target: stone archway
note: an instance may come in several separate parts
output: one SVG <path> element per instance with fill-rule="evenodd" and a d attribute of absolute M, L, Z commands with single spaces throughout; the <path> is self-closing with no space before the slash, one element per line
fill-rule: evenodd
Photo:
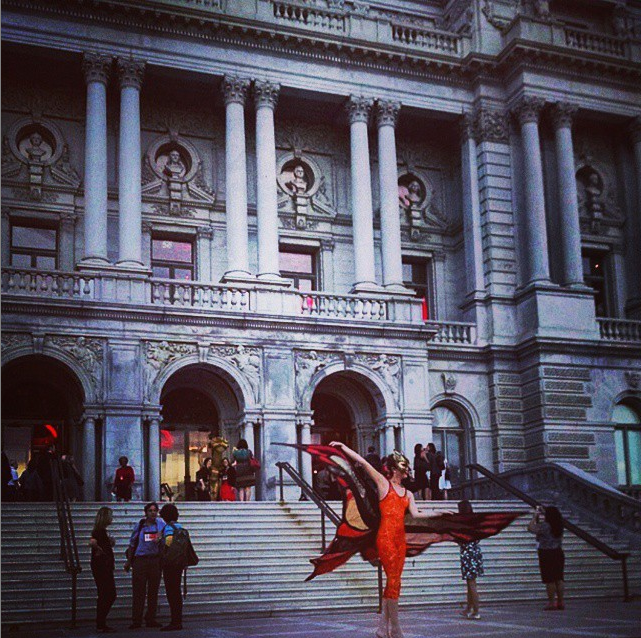
<path fill-rule="evenodd" d="M 160 444 L 160 482 L 168 485 L 177 500 L 192 500 L 195 496 L 193 490 L 196 472 L 205 458 L 210 455 L 209 443 L 210 437 L 221 436 L 227 440 L 232 447 L 241 436 L 245 436 L 244 424 L 246 419 L 244 395 L 242 389 L 235 379 L 224 370 L 209 363 L 191 363 L 176 370 L 166 379 L 161 389 L 159 400 L 161 407 Z"/>
<path fill-rule="evenodd" d="M 54 443 L 59 453 L 73 454 L 82 464 L 82 431 L 80 425 L 84 410 L 85 394 L 81 381 L 69 366 L 55 358 L 43 355 L 30 354 L 13 359 L 3 364 L 2 403 L 2 439 L 3 449 L 11 459 L 18 463 L 18 473 L 24 471 L 31 455 L 47 444 Z"/>

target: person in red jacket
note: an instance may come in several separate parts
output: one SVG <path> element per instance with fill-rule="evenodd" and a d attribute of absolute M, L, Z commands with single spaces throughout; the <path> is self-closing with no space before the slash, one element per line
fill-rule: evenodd
<path fill-rule="evenodd" d="M 133 468 L 128 465 L 128 458 L 125 456 L 121 456 L 119 460 L 120 467 L 116 470 L 113 488 L 112 491 L 116 496 L 118 501 L 124 500 L 126 502 L 130 501 L 132 497 L 132 489 L 135 479 L 135 474 Z"/>

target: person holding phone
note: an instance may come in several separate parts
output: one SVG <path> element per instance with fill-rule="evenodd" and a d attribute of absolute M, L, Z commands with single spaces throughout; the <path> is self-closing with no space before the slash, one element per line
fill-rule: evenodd
<path fill-rule="evenodd" d="M 132 581 L 132 623 L 129 629 L 136 629 L 142 626 L 145 597 L 147 601 L 147 612 L 145 616 L 145 623 L 147 627 L 157 628 L 162 626 L 156 620 L 158 593 L 161 577 L 161 546 L 162 534 L 166 524 L 164 520 L 158 518 L 159 508 L 157 502 L 151 502 L 144 506 L 145 518 L 141 519 L 135 527 L 132 533 L 126 555 L 127 559 L 123 568 L 128 572 L 133 566 Z"/>
<path fill-rule="evenodd" d="M 542 581 L 545 584 L 548 600 L 545 610 L 565 610 L 564 597 L 564 572 L 565 556 L 562 548 L 563 526 L 563 521 L 560 511 L 554 506 L 544 507 L 539 505 L 535 508 L 533 517 L 528 526 L 528 531 L 537 536 L 539 564 Z"/>

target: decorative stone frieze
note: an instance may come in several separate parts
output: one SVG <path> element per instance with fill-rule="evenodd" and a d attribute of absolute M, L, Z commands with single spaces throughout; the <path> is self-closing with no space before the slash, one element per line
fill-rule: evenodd
<path fill-rule="evenodd" d="M 390 390 L 393 396 L 396 409 L 400 409 L 400 397 L 401 361 L 400 357 L 383 354 L 378 355 L 362 354 L 356 354 L 354 360 L 359 363 L 368 367 L 382 378 L 387 386 Z"/>
<path fill-rule="evenodd" d="M 376 121 L 378 127 L 385 126 L 390 126 L 395 127 L 397 122 L 401 106 L 400 102 L 389 100 L 378 100 L 376 103 Z"/>
<path fill-rule="evenodd" d="M 256 109 L 264 107 L 275 109 L 277 105 L 280 89 L 280 84 L 265 80 L 255 80 L 253 90 L 253 95 Z"/>
<path fill-rule="evenodd" d="M 85 52 L 83 57 L 82 68 L 86 83 L 99 82 L 106 85 L 108 81 L 109 75 L 114 57 L 92 52 Z"/>
<path fill-rule="evenodd" d="M 104 340 L 100 339 L 81 336 L 77 337 L 69 336 L 53 336 L 47 335 L 45 339 L 45 347 L 52 347 L 62 350 L 75 359 L 89 374 L 94 381 L 97 379 L 98 373 L 104 358 Z"/>
<path fill-rule="evenodd" d="M 512 112 L 518 120 L 521 125 L 528 123 L 538 123 L 541 112 L 545 104 L 545 99 L 533 96 L 523 96 L 517 104 L 513 107 Z"/>
<path fill-rule="evenodd" d="M 224 77 L 221 88 L 225 103 L 226 104 L 235 102 L 244 105 L 246 101 L 250 85 L 250 79 L 229 75 Z"/>
<path fill-rule="evenodd" d="M 137 60 L 130 58 L 118 58 L 117 62 L 120 84 L 120 88 L 132 87 L 140 91 L 142 84 L 144 75 L 145 65 L 144 61 Z"/>
<path fill-rule="evenodd" d="M 363 122 L 368 123 L 373 106 L 373 100 L 362 96 L 357 96 L 351 95 L 345 107 L 347 112 L 350 124 L 357 122 Z"/>
<path fill-rule="evenodd" d="M 474 130 L 474 134 L 478 142 L 486 142 L 507 143 L 509 138 L 509 131 L 508 118 L 504 112 L 490 109 L 480 109 L 475 113 Z"/>
<path fill-rule="evenodd" d="M 27 333 L 13 333 L 3 332 L 1 335 L 1 348 L 3 352 L 6 350 L 23 346 L 29 346 L 32 344 L 33 340 L 31 335 Z"/>

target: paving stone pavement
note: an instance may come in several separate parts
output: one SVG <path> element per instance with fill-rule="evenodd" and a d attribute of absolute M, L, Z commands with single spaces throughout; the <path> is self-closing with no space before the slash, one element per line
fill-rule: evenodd
<path fill-rule="evenodd" d="M 482 609 L 482 619 L 475 622 L 458 617 L 459 607 L 453 607 L 403 610 L 401 619 L 406 638 L 480 638 L 493 636 L 504 638 L 641 638 L 641 600 L 626 603 L 615 601 L 592 600 L 570 601 L 565 611 L 543 612 L 543 603 L 511 604 L 489 606 Z M 181 638 L 373 638 L 378 617 L 373 613 L 328 613 L 320 615 L 293 614 L 289 616 L 207 619 L 186 619 L 183 631 L 162 633 L 155 629 L 128 630 L 121 622 L 113 623 L 119 630 L 113 637 L 146 638 L 168 636 Z M 99 636 L 91 627 L 84 626 L 73 630 L 67 628 L 2 630 L 3 638 L 93 638 Z"/>

